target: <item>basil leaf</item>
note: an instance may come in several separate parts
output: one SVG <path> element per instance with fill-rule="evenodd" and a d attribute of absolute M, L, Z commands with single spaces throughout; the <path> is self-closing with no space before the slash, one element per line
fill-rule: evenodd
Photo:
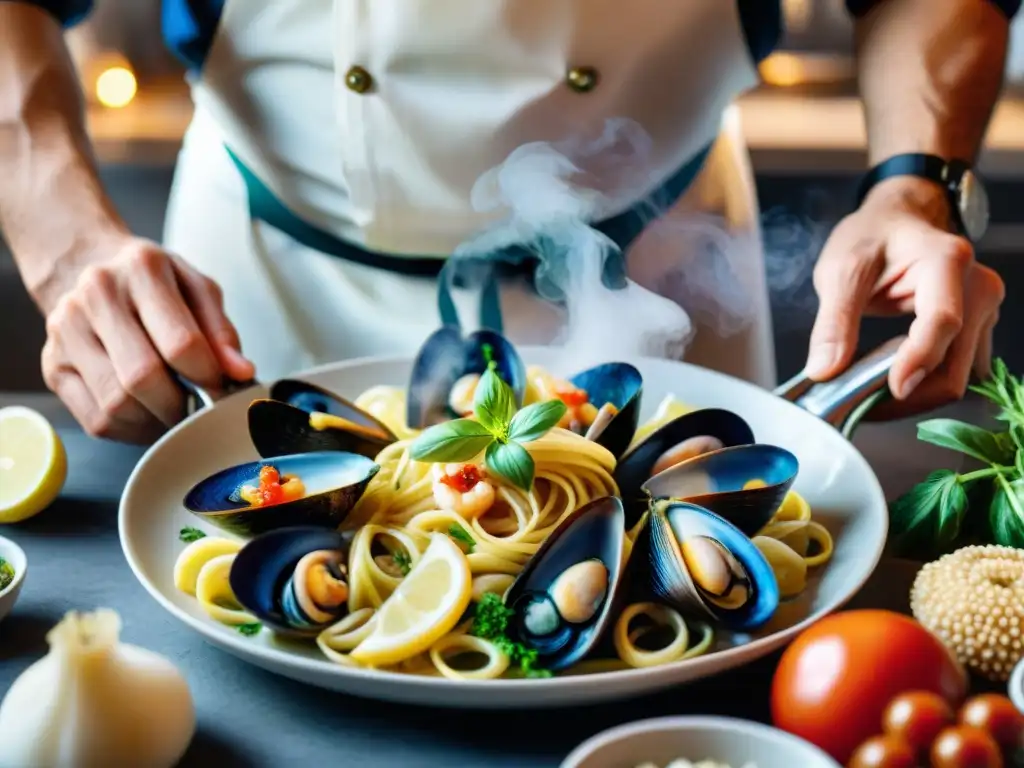
<path fill-rule="evenodd" d="M 997 486 L 989 508 L 989 522 L 993 543 L 1018 548 L 1024 547 L 1024 479 L 1018 479 L 1010 482 L 1000 475 L 997 481 Z"/>
<path fill-rule="evenodd" d="M 987 463 L 1004 464 L 1012 457 L 995 434 L 983 429 L 954 419 L 932 419 L 918 424 L 918 439 L 936 445 L 961 452 Z"/>
<path fill-rule="evenodd" d="M 426 430 L 417 437 L 410 447 L 410 455 L 413 460 L 425 462 L 462 462 L 471 460 L 484 450 L 495 438 L 481 423 L 468 419 L 458 419 L 439 424 Z"/>
<path fill-rule="evenodd" d="M 890 508 L 890 536 L 899 555 L 927 559 L 950 548 L 959 535 L 968 504 L 967 494 L 959 482 L 957 474 L 950 470 L 940 470 L 930 474 L 926 479 L 894 502 Z"/>
<path fill-rule="evenodd" d="M 475 390 L 474 403 L 474 412 L 481 424 L 485 427 L 496 437 L 503 437 L 507 435 L 509 424 L 515 412 L 516 406 L 513 390 L 504 383 L 494 370 L 489 368 L 483 374 Z"/>
<path fill-rule="evenodd" d="M 505 443 L 494 441 L 487 447 L 486 458 L 487 468 L 506 479 L 520 489 L 529 492 L 532 487 L 535 468 L 533 459 L 523 446 L 516 442 L 512 441 Z"/>
<path fill-rule="evenodd" d="M 1022 477 L 1024 477 L 1024 449 L 1018 449 L 1015 454 L 1015 467 L 1018 474 Z"/>
<path fill-rule="evenodd" d="M 560 400 L 552 400 L 531 405 L 517 412 L 512 419 L 509 431 L 509 438 L 522 442 L 530 442 L 540 438 L 558 423 L 566 412 L 567 408 L 564 402 Z"/>

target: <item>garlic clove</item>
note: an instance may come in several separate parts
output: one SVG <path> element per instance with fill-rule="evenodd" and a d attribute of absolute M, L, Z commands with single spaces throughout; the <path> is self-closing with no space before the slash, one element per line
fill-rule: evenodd
<path fill-rule="evenodd" d="M 171 768 L 179 762 L 195 733 L 195 710 L 186 680 L 167 658 L 146 649 L 120 642 L 121 621 L 117 613 L 106 608 L 90 613 L 70 612 L 47 636 L 51 650 L 19 676 L 0 703 L 0 768 L 21 768 L 28 765 L 40 768 L 96 768 L 129 764 L 143 768 Z"/>

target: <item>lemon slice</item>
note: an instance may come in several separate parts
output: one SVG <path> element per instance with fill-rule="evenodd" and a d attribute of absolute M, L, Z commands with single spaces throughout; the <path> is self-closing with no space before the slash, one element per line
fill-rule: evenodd
<path fill-rule="evenodd" d="M 350 658 L 358 663 L 373 666 L 392 665 L 412 657 L 426 650 L 456 625 L 470 602 L 472 581 L 469 564 L 461 549 L 445 534 L 434 534 L 425 554 L 377 611 L 374 631 L 351 652 Z"/>
<path fill-rule="evenodd" d="M 59 436 L 43 415 L 22 405 L 0 409 L 0 524 L 19 522 L 37 514 L 51 504 L 63 487 L 67 473 L 66 453 Z"/>
<path fill-rule="evenodd" d="M 630 447 L 634 446 L 643 440 L 655 431 L 669 422 L 694 410 L 693 408 L 683 403 L 670 393 L 665 396 L 658 406 L 654 415 L 646 422 L 638 427 Z"/>

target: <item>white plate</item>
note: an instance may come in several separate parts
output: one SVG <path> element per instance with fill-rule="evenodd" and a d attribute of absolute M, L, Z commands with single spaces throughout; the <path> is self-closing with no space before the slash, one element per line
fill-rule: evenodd
<path fill-rule="evenodd" d="M 208 618 L 193 598 L 174 589 L 172 578 L 173 563 L 181 549 L 178 529 L 198 522 L 181 505 L 185 494 L 196 481 L 226 466 L 258 459 L 247 433 L 246 408 L 253 398 L 266 395 L 262 387 L 239 392 L 190 417 L 162 438 L 145 455 L 129 478 L 120 506 L 119 529 L 123 550 L 138 580 L 163 607 L 208 640 L 243 659 L 270 671 L 318 686 L 374 698 L 437 706 L 512 708 L 604 701 L 654 691 L 733 669 L 780 648 L 805 627 L 841 606 L 866 582 L 881 556 L 889 520 L 883 492 L 871 468 L 859 452 L 830 425 L 771 393 L 725 375 L 670 360 L 631 359 L 644 376 L 642 419 L 647 418 L 666 394 L 672 393 L 691 405 L 732 409 L 749 422 L 757 440 L 785 447 L 798 456 L 801 470 L 794 487 L 812 504 L 815 519 L 826 525 L 836 542 L 832 561 L 817 572 L 801 598 L 783 605 L 769 624 L 750 637 L 720 637 L 726 648 L 712 654 L 659 667 L 553 679 L 460 681 L 343 667 L 326 660 L 315 647 L 277 642 L 268 631 L 251 639 Z M 406 386 L 411 360 L 381 358 L 332 364 L 298 376 L 352 399 L 375 384 Z M 522 347 L 523 359 L 565 375 L 556 349 Z"/>
<path fill-rule="evenodd" d="M 734 768 L 742 768 L 749 764 L 764 768 L 842 768 L 833 759 L 816 747 L 801 739 L 773 727 L 743 720 L 719 717 L 667 717 L 634 722 L 602 732 L 583 743 L 566 758 L 560 768 L 634 768 L 648 762 L 664 768 L 673 760 L 682 757 L 694 762 L 710 759 Z"/>

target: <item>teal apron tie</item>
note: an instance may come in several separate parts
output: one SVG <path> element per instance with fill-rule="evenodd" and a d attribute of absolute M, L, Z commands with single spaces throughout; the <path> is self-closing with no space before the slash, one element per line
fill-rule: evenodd
<path fill-rule="evenodd" d="M 529 277 L 541 298 L 556 304 L 565 303 L 558 269 L 567 269 L 565 262 L 554 263 L 536 254 L 552 253 L 551 245 L 542 238 L 531 246 L 516 246 L 489 254 L 448 258 L 433 256 L 403 257 L 367 251 L 305 221 L 283 205 L 269 188 L 229 148 L 225 148 L 245 183 L 251 219 L 265 222 L 307 248 L 366 266 L 412 276 L 438 279 L 437 300 L 442 324 L 461 328 L 451 289 L 458 281 L 462 269 L 483 270 L 473 275 L 480 288 L 479 326 L 501 333 L 503 329 L 500 295 L 500 279 L 508 276 Z M 645 206 L 638 206 L 593 227 L 608 239 L 609 251 L 604 267 L 603 282 L 609 289 L 624 288 L 626 279 L 625 250 L 653 217 L 645 211 L 667 209 L 682 195 L 702 167 L 711 148 L 710 144 L 678 171 L 652 198 Z"/>

